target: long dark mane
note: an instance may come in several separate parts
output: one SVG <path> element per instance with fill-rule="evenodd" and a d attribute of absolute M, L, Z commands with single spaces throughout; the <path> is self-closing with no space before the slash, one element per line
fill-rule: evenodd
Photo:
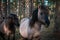
<path fill-rule="evenodd" d="M 37 23 L 38 19 L 38 8 L 37 8 L 33 11 L 32 16 L 32 17 L 30 21 L 30 26 L 33 26 L 36 21 Z M 45 12 L 45 15 L 48 17 L 49 12 L 47 7 L 44 5 L 40 5 L 40 9 L 44 11 L 42 12 Z M 47 17 L 47 19 L 48 19 L 48 18 Z"/>
<path fill-rule="evenodd" d="M 37 18 L 38 14 L 37 16 L 38 10 L 38 8 L 37 8 L 33 11 L 32 16 L 32 17 L 30 21 L 30 26 L 34 26 L 33 25 L 37 20 L 38 22 L 38 16 Z"/>

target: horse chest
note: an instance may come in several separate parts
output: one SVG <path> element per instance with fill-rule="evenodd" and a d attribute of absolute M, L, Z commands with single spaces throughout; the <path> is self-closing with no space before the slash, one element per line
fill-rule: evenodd
<path fill-rule="evenodd" d="M 31 38 L 32 36 L 36 37 L 36 36 L 40 35 L 40 28 L 41 26 L 37 21 L 32 28 L 30 28 L 29 23 L 30 22 L 29 19 L 27 19 L 23 22 L 21 22 L 19 30 L 20 30 L 20 33 L 22 37 L 27 38 Z"/>
<path fill-rule="evenodd" d="M 41 24 L 39 23 L 35 23 L 33 28 L 37 29 L 35 30 L 40 30 L 41 26 Z"/>
<path fill-rule="evenodd" d="M 7 35 L 9 35 L 11 32 L 7 26 L 5 24 L 4 26 L 3 30 L 4 28 L 4 33 Z"/>
<path fill-rule="evenodd" d="M 12 32 L 7 28 L 9 27 L 6 27 L 6 25 L 4 23 L 0 25 L 0 32 L 4 33 L 4 34 L 8 35 Z"/>
<path fill-rule="evenodd" d="M 39 23 L 35 23 L 33 28 L 31 29 L 33 33 L 32 32 L 33 35 L 31 36 L 36 37 L 40 35 L 40 31 L 41 25 Z"/>

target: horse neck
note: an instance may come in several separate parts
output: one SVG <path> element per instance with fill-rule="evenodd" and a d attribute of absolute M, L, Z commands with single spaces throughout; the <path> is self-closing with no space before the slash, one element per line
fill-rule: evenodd
<path fill-rule="evenodd" d="M 36 21 L 32 27 L 33 28 L 37 30 L 40 30 L 41 27 L 41 23 L 37 22 Z"/>
<path fill-rule="evenodd" d="M 34 26 L 36 25 L 40 27 L 41 25 L 41 23 L 40 22 L 36 22 L 35 21 Z"/>
<path fill-rule="evenodd" d="M 10 23 L 9 20 L 5 20 L 4 23 L 6 26 L 7 27 L 11 30 L 15 29 L 14 23 Z"/>

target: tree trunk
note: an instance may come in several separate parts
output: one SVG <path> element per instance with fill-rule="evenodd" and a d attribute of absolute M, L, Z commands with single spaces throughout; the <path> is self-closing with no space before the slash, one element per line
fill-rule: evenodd
<path fill-rule="evenodd" d="M 1 9 L 2 5 L 1 7 L 2 3 L 1 1 L 3 0 L 0 0 L 0 18 L 2 14 L 2 7 Z"/>
<path fill-rule="evenodd" d="M 25 0 L 25 16 L 27 17 L 31 17 L 33 9 L 33 0 Z"/>
<path fill-rule="evenodd" d="M 55 16 L 56 16 L 55 19 L 55 26 L 54 31 L 54 35 L 56 38 L 56 40 L 60 40 L 60 36 L 59 38 L 60 34 L 60 1 L 56 1 L 56 9 L 55 13 L 56 11 Z"/>
<path fill-rule="evenodd" d="M 25 17 L 25 0 L 19 0 L 19 9 L 20 21 L 21 19 L 21 18 Z"/>
<path fill-rule="evenodd" d="M 8 0 L 7 3 L 8 3 L 7 6 L 7 15 L 10 14 L 10 0 Z"/>
<path fill-rule="evenodd" d="M 28 17 L 29 15 L 29 9 L 30 3 L 29 5 L 30 1 L 29 3 L 30 0 L 25 0 L 25 16 Z"/>
<path fill-rule="evenodd" d="M 4 1 L 3 4 L 3 13 L 2 13 L 5 18 L 7 17 L 7 0 L 2 0 Z"/>
<path fill-rule="evenodd" d="M 31 17 L 33 12 L 33 0 L 30 0 L 29 9 L 29 17 Z"/>

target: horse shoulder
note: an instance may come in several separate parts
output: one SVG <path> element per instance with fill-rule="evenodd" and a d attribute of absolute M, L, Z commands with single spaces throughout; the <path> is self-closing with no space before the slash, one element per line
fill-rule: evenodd
<path fill-rule="evenodd" d="M 23 37 L 27 38 L 28 36 L 29 24 L 29 19 L 27 18 L 25 18 L 21 20 L 20 26 L 19 31 L 20 29 L 20 33 Z"/>

